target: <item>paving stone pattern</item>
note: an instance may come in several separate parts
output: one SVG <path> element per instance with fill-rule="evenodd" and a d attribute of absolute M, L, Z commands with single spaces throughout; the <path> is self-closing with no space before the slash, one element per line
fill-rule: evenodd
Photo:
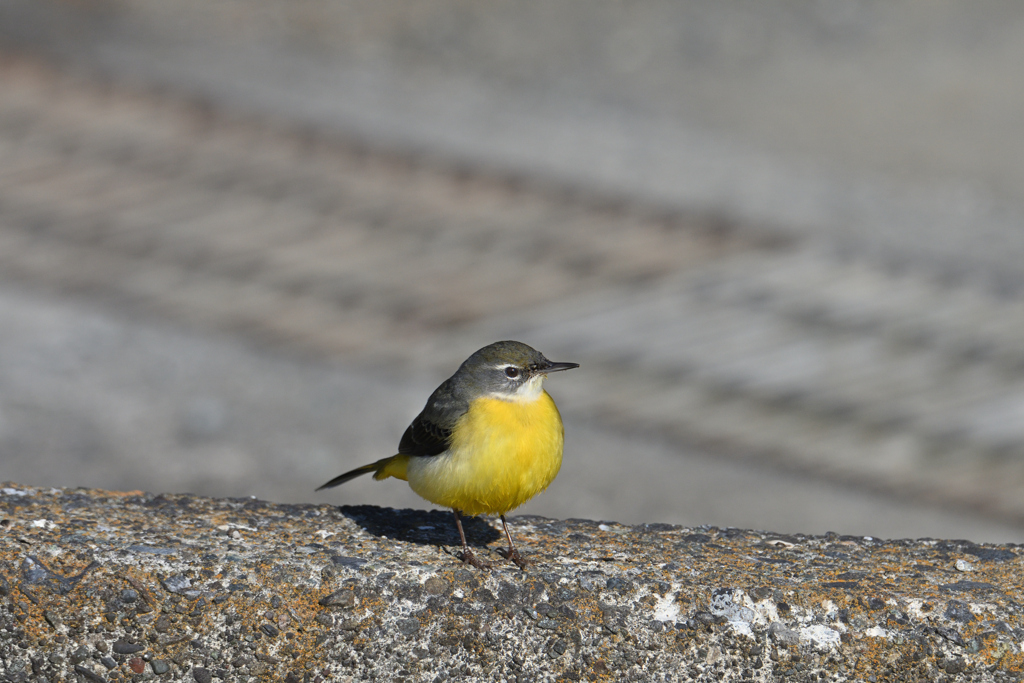
<path fill-rule="evenodd" d="M 1019 516 L 1021 508 L 1022 364 L 1017 343 L 1024 326 L 1020 300 L 1001 298 L 979 287 L 946 285 L 914 276 L 798 252 L 788 254 L 741 256 L 659 286 L 656 291 L 629 297 L 573 319 L 553 321 L 535 334 L 546 346 L 571 349 L 570 354 L 608 367 L 559 389 L 578 410 L 590 410 L 626 427 L 660 430 L 683 440 L 696 441 L 890 489 L 970 503 Z M 618 329 L 615 335 L 592 335 L 594 329 Z"/>
<path fill-rule="evenodd" d="M 221 121 L 185 104 L 112 92 L 8 66 L 1 96 L 4 270 L 10 276 L 42 279 L 68 289 L 100 289 L 202 321 L 257 330 L 269 337 L 331 351 L 364 350 L 383 339 L 419 333 L 612 284 L 641 282 L 729 251 L 741 243 L 684 217 L 649 215 L 514 187 L 509 183 L 443 169 L 420 167 L 413 160 L 363 152 L 312 136 L 284 133 L 256 124 Z"/>
<path fill-rule="evenodd" d="M 0 63 L 0 277 L 67 293 L 96 296 L 207 328 L 236 330 L 276 344 L 366 363 L 401 362 L 448 368 L 463 357 L 468 340 L 516 334 L 586 364 L 589 371 L 559 390 L 570 413 L 624 428 L 648 430 L 739 458 L 755 458 L 876 487 L 974 506 L 1005 518 L 1023 518 L 1024 366 L 1018 341 L 1024 328 L 1020 295 L 962 278 L 941 280 L 908 262 L 869 261 L 852 254 L 765 236 L 708 215 L 678 213 L 417 157 L 364 148 L 317 130 L 293 130 L 286 122 L 236 118 L 174 97 L 84 81 L 17 59 Z"/>

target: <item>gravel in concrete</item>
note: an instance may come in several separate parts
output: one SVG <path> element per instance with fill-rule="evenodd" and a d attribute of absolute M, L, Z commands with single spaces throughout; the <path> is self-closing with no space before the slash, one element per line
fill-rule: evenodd
<path fill-rule="evenodd" d="M 523 572 L 491 550 L 502 543 L 500 531 L 477 519 L 467 526 L 472 544 L 500 564 L 488 572 L 465 568 L 449 549 L 456 539 L 450 514 L 363 506 L 277 505 L 253 498 L 223 499 L 72 489 L 46 491 L 8 485 L 0 490 L 0 594 L 0 674 L 15 683 L 76 674 L 90 680 L 112 680 L 150 671 L 173 679 L 342 680 L 346 677 L 417 681 L 523 679 L 725 680 L 859 681 L 868 680 L 947 681 L 949 676 L 981 682 L 1017 681 L 1022 663 L 1020 548 L 941 540 L 885 541 L 860 536 L 780 534 L 730 529 L 519 517 L 511 525 L 534 564 Z"/>

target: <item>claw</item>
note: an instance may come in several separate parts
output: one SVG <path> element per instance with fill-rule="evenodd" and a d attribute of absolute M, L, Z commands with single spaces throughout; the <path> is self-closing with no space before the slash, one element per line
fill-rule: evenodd
<path fill-rule="evenodd" d="M 503 551 L 499 551 L 502 556 L 516 564 L 520 569 L 525 570 L 531 562 L 517 552 L 514 548 L 510 548 Z"/>
<path fill-rule="evenodd" d="M 462 562 L 475 567 L 478 569 L 491 569 L 492 564 L 479 558 L 467 547 L 463 551 L 460 558 Z"/>

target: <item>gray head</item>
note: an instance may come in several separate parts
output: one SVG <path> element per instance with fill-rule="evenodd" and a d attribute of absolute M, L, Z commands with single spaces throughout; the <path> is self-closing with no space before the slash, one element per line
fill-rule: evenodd
<path fill-rule="evenodd" d="M 452 377 L 452 381 L 460 385 L 459 389 L 473 397 L 491 395 L 511 400 L 532 401 L 540 395 L 543 379 L 550 373 L 580 367 L 577 363 L 551 362 L 542 353 L 523 343 L 515 341 L 500 341 L 484 347 L 472 354 Z"/>

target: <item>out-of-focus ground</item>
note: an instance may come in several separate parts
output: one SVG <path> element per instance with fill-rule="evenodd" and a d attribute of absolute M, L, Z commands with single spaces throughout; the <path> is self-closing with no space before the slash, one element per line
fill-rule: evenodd
<path fill-rule="evenodd" d="M 1024 91 L 1014 85 L 1024 49 L 1024 11 L 1014 4 L 770 2 L 743 7 L 712 2 L 583 3 L 376 3 L 3 1 L 0 13 L 0 478 L 36 485 L 76 485 L 399 505 L 423 504 L 399 483 L 352 482 L 343 489 L 313 495 L 311 488 L 347 468 L 389 453 L 431 389 L 474 349 L 498 338 L 517 338 L 584 367 L 548 383 L 567 419 L 566 465 L 554 487 L 522 510 L 547 515 L 898 536 L 942 536 L 1015 542 L 1024 533 L 1024 149 Z"/>

